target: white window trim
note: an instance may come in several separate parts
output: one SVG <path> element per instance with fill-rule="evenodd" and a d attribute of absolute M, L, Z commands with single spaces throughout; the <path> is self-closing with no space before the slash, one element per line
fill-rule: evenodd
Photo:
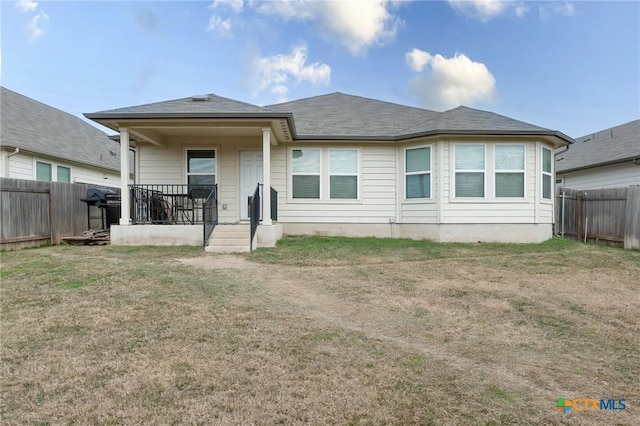
<path fill-rule="evenodd" d="M 541 170 L 540 179 L 540 199 L 544 202 L 551 203 L 553 202 L 554 194 L 555 183 L 554 178 L 554 157 L 553 150 L 547 147 L 542 146 L 540 152 L 540 172 Z M 550 192 L 550 198 L 544 198 L 544 176 L 549 176 L 551 185 Z M 544 151 L 547 150 L 550 152 L 550 162 L 551 168 L 550 172 L 544 172 Z"/>
<path fill-rule="evenodd" d="M 186 186 L 188 183 L 188 176 L 191 175 L 197 176 L 196 175 L 206 176 L 211 174 L 209 173 L 188 173 L 188 151 L 209 151 L 213 150 L 215 158 L 214 185 L 220 181 L 219 156 L 219 146 L 188 146 L 184 147 L 182 164 L 183 166 L 183 181 Z"/>
<path fill-rule="evenodd" d="M 339 148 L 327 148 L 327 183 L 328 192 L 327 197 L 328 200 L 336 202 L 351 202 L 360 200 L 361 188 L 361 172 L 360 174 L 361 166 L 361 152 L 359 148 L 350 148 L 343 147 Z M 357 155 L 356 173 L 331 173 L 331 151 L 355 151 Z M 330 180 L 332 176 L 356 176 L 356 198 L 331 198 L 331 184 Z M 322 153 L 321 151 L 320 160 L 322 166 Z M 322 200 L 322 191 L 320 193 Z M 323 180 L 321 175 L 321 182 Z M 320 188 L 322 189 L 322 183 Z"/>
<path fill-rule="evenodd" d="M 433 172 L 434 152 L 433 145 L 429 144 L 430 145 L 421 145 L 406 147 L 404 147 L 402 160 L 403 162 L 403 175 L 404 197 L 404 202 L 422 202 L 429 201 L 434 199 L 433 194 Z M 430 185 L 429 192 L 430 196 L 423 198 L 407 198 L 407 189 L 406 180 L 407 176 L 414 175 L 419 175 L 421 174 L 428 174 L 430 177 Z M 429 148 L 429 159 L 430 157 L 429 171 L 407 172 L 406 156 L 408 150 L 420 149 L 421 148 Z"/>
<path fill-rule="evenodd" d="M 458 201 L 479 201 L 488 199 L 487 180 L 488 182 L 487 169 L 487 143 L 454 143 L 450 163 L 451 161 L 452 178 L 451 180 L 452 184 L 449 191 L 454 194 L 452 198 Z M 484 176 L 483 182 L 484 186 L 484 197 L 458 197 L 456 193 L 456 175 L 458 172 L 463 173 L 478 173 L 482 172 Z M 455 161 L 456 149 L 459 146 L 483 146 L 484 150 L 484 169 L 472 170 L 474 169 L 468 169 L 460 170 L 456 169 Z"/>
<path fill-rule="evenodd" d="M 323 165 L 323 149 L 319 147 L 291 147 L 288 151 L 287 155 L 288 173 L 288 188 L 289 188 L 287 197 L 289 201 L 296 202 L 318 202 L 323 200 L 323 181 L 322 177 Z M 293 198 L 293 175 L 315 176 L 319 176 L 319 194 L 318 198 Z M 307 172 L 293 172 L 293 150 L 314 150 L 319 152 L 319 170 L 317 173 Z"/>
<path fill-rule="evenodd" d="M 527 198 L 527 172 L 526 174 L 527 166 L 527 148 L 526 144 L 510 143 L 495 143 L 493 146 L 493 195 L 495 199 L 500 200 L 522 200 Z M 496 193 L 496 175 L 502 173 L 522 173 L 524 177 L 523 180 L 523 197 L 499 197 Z M 524 162 L 522 170 L 513 169 L 497 170 L 496 165 L 496 154 L 498 146 L 517 146 L 522 147 L 524 156 L 523 159 Z"/>
<path fill-rule="evenodd" d="M 58 182 L 57 171 L 58 167 L 63 167 L 69 169 L 70 180 L 69 184 L 74 182 L 73 177 L 73 169 L 71 166 L 59 163 L 52 161 L 33 158 L 33 180 L 37 182 L 37 163 L 47 164 L 51 166 L 51 182 Z"/>

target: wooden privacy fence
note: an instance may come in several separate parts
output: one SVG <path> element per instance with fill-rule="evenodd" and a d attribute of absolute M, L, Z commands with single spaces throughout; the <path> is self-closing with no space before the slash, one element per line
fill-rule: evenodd
<path fill-rule="evenodd" d="M 556 235 L 585 241 L 598 242 L 630 248 L 640 249 L 640 186 L 631 186 L 624 188 L 617 188 L 586 190 L 577 190 L 560 187 L 556 189 L 555 228 Z"/>
<path fill-rule="evenodd" d="M 64 237 L 79 235 L 89 229 L 87 204 L 79 199 L 86 197 L 86 190 L 90 187 L 101 187 L 97 185 L 59 183 L 55 182 L 41 182 L 18 179 L 0 178 L 0 249 L 15 249 L 48 243 L 59 244 Z M 109 188 L 118 192 L 118 188 Z"/>

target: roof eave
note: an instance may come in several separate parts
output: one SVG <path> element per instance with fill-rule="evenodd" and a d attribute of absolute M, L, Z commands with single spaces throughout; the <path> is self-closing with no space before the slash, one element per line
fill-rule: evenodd
<path fill-rule="evenodd" d="M 83 115 L 89 119 L 97 122 L 113 130 L 118 131 L 118 129 L 101 121 L 120 121 L 137 120 L 160 119 L 195 119 L 200 120 L 213 119 L 243 119 L 248 120 L 252 119 L 257 120 L 265 119 L 269 120 L 276 119 L 285 119 L 289 127 L 293 139 L 296 139 L 296 130 L 293 118 L 293 113 L 273 113 L 269 112 L 261 113 L 125 113 L 127 114 L 120 113 L 99 112 L 95 113 L 84 113 Z"/>
<path fill-rule="evenodd" d="M 612 160 L 594 164 L 585 165 L 574 167 L 567 169 L 560 169 L 556 164 L 556 173 L 567 173 L 585 170 L 593 168 L 606 166 L 628 162 L 633 162 L 636 160 L 640 160 L 640 155 L 632 156 L 621 159 Z"/>

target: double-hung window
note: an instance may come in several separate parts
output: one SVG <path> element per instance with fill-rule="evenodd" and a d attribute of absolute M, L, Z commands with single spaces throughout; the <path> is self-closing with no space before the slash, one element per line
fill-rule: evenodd
<path fill-rule="evenodd" d="M 524 145 L 501 145 L 495 145 L 494 153 L 495 179 L 495 197 L 525 197 L 525 149 Z"/>
<path fill-rule="evenodd" d="M 405 195 L 406 199 L 426 198 L 431 198 L 431 155 L 429 146 L 416 148 L 406 149 L 405 154 Z"/>
<path fill-rule="evenodd" d="M 292 168 L 292 198 L 297 199 L 320 199 L 321 150 L 319 149 L 293 149 L 291 162 Z"/>
<path fill-rule="evenodd" d="M 41 181 L 52 182 L 52 165 L 48 163 L 37 161 L 36 164 L 36 180 Z"/>
<path fill-rule="evenodd" d="M 552 158 L 553 158 L 551 149 L 542 147 L 542 179 L 541 177 L 542 184 L 542 198 L 551 200 L 552 194 Z"/>
<path fill-rule="evenodd" d="M 474 197 L 483 198 L 485 195 L 485 176 L 486 172 L 485 149 L 485 145 L 455 145 L 455 197 Z"/>
<path fill-rule="evenodd" d="M 58 165 L 56 169 L 57 173 L 57 176 L 56 181 L 58 182 L 71 183 L 71 170 L 70 168 Z"/>
<path fill-rule="evenodd" d="M 36 170 L 36 174 L 35 178 L 37 181 L 56 182 L 71 183 L 71 169 L 68 167 L 53 164 L 40 161 L 36 161 L 35 166 Z"/>
<path fill-rule="evenodd" d="M 211 185 L 215 185 L 216 181 L 216 154 L 215 150 L 209 149 L 189 149 L 186 156 L 187 162 L 187 182 L 190 186 Z"/>
<path fill-rule="evenodd" d="M 354 149 L 329 149 L 329 195 L 330 199 L 358 199 L 358 150 Z"/>

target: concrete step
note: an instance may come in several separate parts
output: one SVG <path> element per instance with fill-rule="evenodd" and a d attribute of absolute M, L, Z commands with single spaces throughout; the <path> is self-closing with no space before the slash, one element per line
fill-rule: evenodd
<path fill-rule="evenodd" d="M 205 247 L 205 251 L 219 253 L 244 252 L 250 252 L 249 239 L 249 234 L 250 226 L 247 224 L 233 224 L 231 225 L 217 225 L 214 229 L 208 243 L 207 247 Z"/>
<path fill-rule="evenodd" d="M 249 252 L 251 247 L 247 246 L 212 246 L 210 245 L 204 248 L 206 252 L 217 253 L 230 253 Z"/>

